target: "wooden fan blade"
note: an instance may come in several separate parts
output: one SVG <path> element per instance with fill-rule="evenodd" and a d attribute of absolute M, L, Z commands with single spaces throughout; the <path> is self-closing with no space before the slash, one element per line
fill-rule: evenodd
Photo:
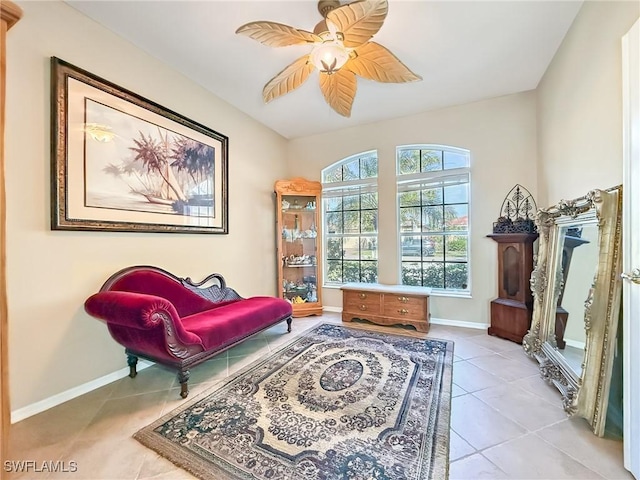
<path fill-rule="evenodd" d="M 419 75 L 415 74 L 387 49 L 381 45 L 374 42 L 368 42 L 354 50 L 352 58 L 343 67 L 364 78 L 380 82 L 391 83 L 401 83 L 415 81 L 423 79 Z"/>
<path fill-rule="evenodd" d="M 357 88 L 357 81 L 354 73 L 343 68 L 333 74 L 328 74 L 320 72 L 320 87 L 327 103 L 339 114 L 346 117 L 350 117 L 353 102 Z"/>
<path fill-rule="evenodd" d="M 263 100 L 266 103 L 295 89 L 304 83 L 315 67 L 310 61 L 309 55 L 305 55 L 292 63 L 279 73 L 266 84 L 263 90 Z"/>
<path fill-rule="evenodd" d="M 353 48 L 363 44 L 372 38 L 380 29 L 386 17 L 388 10 L 388 0 L 361 0 L 340 7 L 330 11 L 327 15 L 327 20 L 334 24 L 339 32 L 343 32 L 344 38 L 343 42 L 346 48 Z"/>
<path fill-rule="evenodd" d="M 323 41 L 319 36 L 307 31 L 297 29 L 290 26 L 274 22 L 266 21 L 257 21 L 245 24 L 238 28 L 235 33 L 247 36 L 265 45 L 273 47 L 280 47 L 299 44 L 310 44 Z"/>

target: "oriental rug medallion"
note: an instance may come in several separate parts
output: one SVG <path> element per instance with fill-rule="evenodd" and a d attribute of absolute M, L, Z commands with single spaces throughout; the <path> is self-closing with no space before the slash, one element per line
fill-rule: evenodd
<path fill-rule="evenodd" d="M 383 333 L 331 324 L 322 324 L 304 333 L 266 358 L 261 358 L 229 378 L 136 433 L 135 439 L 201 479 L 366 480 L 401 480 L 444 479 L 448 477 L 449 432 L 453 343 L 441 340 Z"/>

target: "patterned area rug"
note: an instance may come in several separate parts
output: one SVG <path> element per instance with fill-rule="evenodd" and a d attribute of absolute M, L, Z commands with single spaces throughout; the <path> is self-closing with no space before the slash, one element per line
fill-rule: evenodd
<path fill-rule="evenodd" d="M 401 480 L 444 479 L 448 478 L 449 432 L 453 342 L 382 333 L 330 324 L 321 324 L 306 332 L 266 358 L 258 360 L 221 384 L 195 398 L 134 434 L 135 439 L 201 479 L 374 480 Z"/>

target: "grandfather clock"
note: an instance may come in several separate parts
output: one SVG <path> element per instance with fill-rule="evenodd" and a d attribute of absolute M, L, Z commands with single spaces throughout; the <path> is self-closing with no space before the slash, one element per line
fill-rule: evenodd
<path fill-rule="evenodd" d="M 498 243 L 498 297 L 491 302 L 491 325 L 488 330 L 488 334 L 511 340 L 520 344 L 530 327 L 533 309 L 533 298 L 530 286 L 530 279 L 533 268 L 533 243 L 538 237 L 538 233 L 500 233 L 487 235 Z"/>

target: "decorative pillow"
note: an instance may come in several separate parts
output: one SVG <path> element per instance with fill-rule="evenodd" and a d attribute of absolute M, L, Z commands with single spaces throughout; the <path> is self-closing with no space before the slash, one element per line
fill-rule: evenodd
<path fill-rule="evenodd" d="M 181 281 L 182 285 L 193 292 L 212 302 L 219 302 L 233 300 L 238 300 L 243 298 L 233 289 L 228 287 L 222 288 L 216 285 L 204 288 L 194 286 L 183 280 Z"/>

